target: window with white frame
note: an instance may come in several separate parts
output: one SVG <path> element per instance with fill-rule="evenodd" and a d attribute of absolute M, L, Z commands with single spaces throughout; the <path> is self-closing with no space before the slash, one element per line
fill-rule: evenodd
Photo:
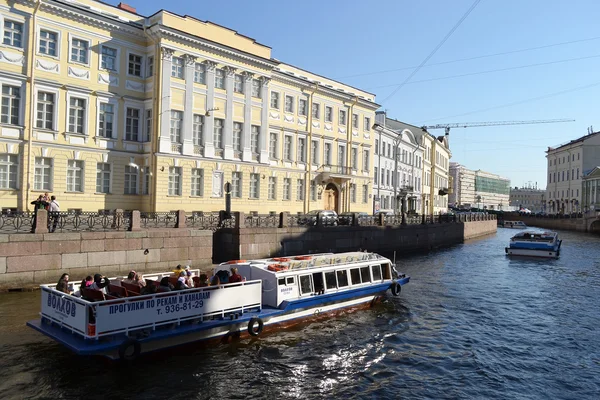
<path fill-rule="evenodd" d="M 52 158 L 40 157 L 35 157 L 34 178 L 34 190 L 45 190 L 49 191 L 52 190 L 53 162 Z"/>
<path fill-rule="evenodd" d="M 242 173 L 236 171 L 232 173 L 231 192 L 231 196 L 234 198 L 241 198 L 242 194 Z"/>
<path fill-rule="evenodd" d="M 181 185 L 182 171 L 181 167 L 169 167 L 168 193 L 169 196 L 181 196 Z"/>
<path fill-rule="evenodd" d="M 70 97 L 69 106 L 69 122 L 68 124 L 69 132 L 73 133 L 84 134 L 85 132 L 85 119 L 87 103 L 87 99 L 75 97 Z"/>
<path fill-rule="evenodd" d="M 222 69 L 218 68 L 216 69 L 215 70 L 215 88 L 221 89 L 225 89 L 225 71 Z"/>
<path fill-rule="evenodd" d="M 306 139 L 304 138 L 298 138 L 298 147 L 297 151 L 298 151 L 297 161 L 300 162 L 305 163 L 306 161 Z"/>
<path fill-rule="evenodd" d="M 368 194 L 369 196 L 368 190 L 369 192 L 368 184 L 364 184 L 363 187 L 363 192 L 362 201 L 363 203 L 367 203 L 368 201 Z"/>
<path fill-rule="evenodd" d="M 310 184 L 310 197 L 311 201 L 317 201 L 317 184 L 316 180 L 312 180 Z"/>
<path fill-rule="evenodd" d="M 138 193 L 138 168 L 134 166 L 127 165 L 125 166 L 124 185 L 124 194 L 134 195 Z"/>
<path fill-rule="evenodd" d="M 223 132 L 224 120 L 222 119 L 216 119 L 215 117 L 214 122 L 213 142 L 215 149 L 223 150 Z"/>
<path fill-rule="evenodd" d="M 346 125 L 346 114 L 347 116 L 346 110 L 339 110 L 339 125 Z"/>
<path fill-rule="evenodd" d="M 19 125 L 20 117 L 20 95 L 21 91 L 19 87 L 6 85 L 2 85 L 2 95 L 0 123 L 15 125 Z"/>
<path fill-rule="evenodd" d="M 324 146 L 324 160 L 323 164 L 327 166 L 331 166 L 332 165 L 331 160 L 332 154 L 332 147 L 331 143 L 325 143 Z"/>
<path fill-rule="evenodd" d="M 375 145 L 374 147 L 375 151 L 375 155 L 378 155 L 379 153 L 379 140 L 377 139 L 375 139 Z"/>
<path fill-rule="evenodd" d="M 149 109 L 145 111 L 145 118 L 146 122 L 145 127 L 145 134 L 144 141 L 146 142 L 150 142 L 152 137 L 152 127 L 153 123 L 152 113 L 152 109 Z"/>
<path fill-rule="evenodd" d="M 376 183 L 379 187 L 378 172 L 378 167 L 374 167 L 374 179 L 375 185 Z"/>
<path fill-rule="evenodd" d="M 353 114 L 352 117 L 352 125 L 353 127 L 358 129 L 359 126 L 358 121 L 358 116 L 357 114 Z"/>
<path fill-rule="evenodd" d="M 206 68 L 205 64 L 201 63 L 195 63 L 194 76 L 194 82 L 197 83 L 202 84 L 206 84 Z"/>
<path fill-rule="evenodd" d="M 289 95 L 286 95 L 285 98 L 285 112 L 293 113 L 294 111 L 294 97 Z"/>
<path fill-rule="evenodd" d="M 353 170 L 357 170 L 358 168 L 358 148 L 354 147 L 351 150 L 351 166 Z"/>
<path fill-rule="evenodd" d="M 250 186 L 249 197 L 252 199 L 259 199 L 260 195 L 260 174 L 256 173 L 251 173 L 250 176 Z"/>
<path fill-rule="evenodd" d="M 277 159 L 278 141 L 278 134 L 276 133 L 270 133 L 269 150 L 269 157 L 273 159 Z"/>
<path fill-rule="evenodd" d="M 364 120 L 364 130 L 366 131 L 370 131 L 371 126 L 370 119 L 369 117 L 365 117 Z"/>
<path fill-rule="evenodd" d="M 125 138 L 126 141 L 139 141 L 140 116 L 140 110 L 138 109 L 128 107 L 126 110 L 126 115 Z"/>
<path fill-rule="evenodd" d="M 319 155 L 318 151 L 319 145 L 318 147 L 319 144 L 317 140 L 313 140 L 311 143 L 311 163 L 315 165 L 318 165 Z"/>
<path fill-rule="evenodd" d="M 291 198 L 291 178 L 284 178 L 283 181 L 283 200 L 290 200 Z"/>
<path fill-rule="evenodd" d="M 83 186 L 84 166 L 83 161 L 79 160 L 67 160 L 67 183 L 66 187 L 68 192 L 83 192 Z"/>
<path fill-rule="evenodd" d="M 284 139 L 284 160 L 289 161 L 293 160 L 292 159 L 292 137 L 285 134 Z"/>
<path fill-rule="evenodd" d="M 142 75 L 142 68 L 143 60 L 142 56 L 130 53 L 128 57 L 128 74 L 134 76 L 141 77 Z"/>
<path fill-rule="evenodd" d="M 76 38 L 71 38 L 71 48 L 70 61 L 83 64 L 88 64 L 89 50 L 89 41 Z"/>
<path fill-rule="evenodd" d="M 369 168 L 370 159 L 370 155 L 369 150 L 364 150 L 363 153 L 363 171 L 368 172 Z"/>
<path fill-rule="evenodd" d="M 45 55 L 49 56 L 56 57 L 58 53 L 58 41 L 57 37 L 58 37 L 57 33 L 46 30 L 40 30 L 39 45 L 38 52 Z"/>
<path fill-rule="evenodd" d="M 110 193 L 111 173 L 111 165 L 108 163 L 97 163 L 96 191 L 96 193 L 104 193 L 106 194 Z"/>
<path fill-rule="evenodd" d="M 351 203 L 356 203 L 356 184 L 352 183 L 350 185 L 350 199 Z"/>
<path fill-rule="evenodd" d="M 99 127 L 98 136 L 106 138 L 112 138 L 113 134 L 114 112 L 114 105 L 110 103 L 100 103 L 99 112 Z"/>
<path fill-rule="evenodd" d="M 277 179 L 278 178 L 270 176 L 268 180 L 268 200 L 276 200 Z"/>
<path fill-rule="evenodd" d="M 345 167 L 346 165 L 346 155 L 345 153 L 346 149 L 344 145 L 339 145 L 338 148 L 338 165 L 341 167 Z"/>
<path fill-rule="evenodd" d="M 101 68 L 106 70 L 113 71 L 117 71 L 117 49 L 102 45 L 101 48 L 101 55 L 100 53 L 101 61 Z"/>
<path fill-rule="evenodd" d="M 183 79 L 183 59 L 180 57 L 172 57 L 172 65 L 171 76 L 176 78 Z"/>
<path fill-rule="evenodd" d="M 5 19 L 4 23 L 3 44 L 6 45 L 15 47 L 22 48 L 23 36 L 23 25 L 22 23 Z"/>
<path fill-rule="evenodd" d="M 147 59 L 146 77 L 150 77 L 153 76 L 154 72 L 154 58 L 153 56 L 149 56 Z"/>
<path fill-rule="evenodd" d="M 251 152 L 254 154 L 258 154 L 260 151 L 259 134 L 260 136 L 260 127 L 256 125 L 252 125 L 251 128 L 251 144 L 250 142 Z"/>
<path fill-rule="evenodd" d="M 325 121 L 328 122 L 332 122 L 333 118 L 333 111 L 332 107 L 328 106 L 326 106 L 325 109 Z"/>
<path fill-rule="evenodd" d="M 239 93 L 244 93 L 244 77 L 240 74 L 235 74 L 234 79 L 234 92 Z"/>
<path fill-rule="evenodd" d="M 181 132 L 183 116 L 183 112 L 179 111 L 171 110 L 170 131 L 170 135 L 171 143 L 181 143 Z"/>
<path fill-rule="evenodd" d="M 297 180 L 297 200 L 299 201 L 303 201 L 305 193 L 304 194 L 305 188 L 304 179 L 302 178 L 298 179 Z"/>
<path fill-rule="evenodd" d="M 47 129 L 52 130 L 54 126 L 54 116 L 55 94 L 53 93 L 44 92 L 40 91 L 37 97 L 37 108 L 36 127 L 42 129 Z"/>
<path fill-rule="evenodd" d="M 316 103 L 313 103 L 312 106 L 312 117 L 316 119 L 319 119 L 320 117 L 320 104 Z"/>
<path fill-rule="evenodd" d="M 279 109 L 279 93 L 277 92 L 272 91 L 271 94 L 271 96 L 270 107 L 274 109 Z"/>
<path fill-rule="evenodd" d="M 192 172 L 191 177 L 191 196 L 196 197 L 203 197 L 204 181 L 204 170 L 199 168 L 193 168 L 191 172 Z"/>
<path fill-rule="evenodd" d="M 302 115 L 302 116 L 306 117 L 306 99 L 299 99 L 298 102 L 298 115 Z"/>
<path fill-rule="evenodd" d="M 149 191 L 151 184 L 151 176 L 150 167 L 146 166 L 148 167 L 143 167 L 141 168 L 143 175 L 142 185 L 142 189 L 141 194 L 144 195 L 149 195 Z"/>
<path fill-rule="evenodd" d="M 262 81 L 261 83 L 261 81 L 257 79 L 253 79 L 252 82 L 252 94 L 251 92 L 252 97 L 261 98 Z"/>
<path fill-rule="evenodd" d="M 194 114 L 193 119 L 193 144 L 199 146 L 203 145 L 203 132 L 204 118 L 203 116 L 198 114 Z"/>
<path fill-rule="evenodd" d="M 19 156 L 12 154 L 0 154 L 0 189 L 18 189 L 18 180 Z"/>
<path fill-rule="evenodd" d="M 234 122 L 233 127 L 233 150 L 239 152 L 242 150 L 241 145 L 242 130 L 243 128 L 242 123 L 236 122 Z"/>

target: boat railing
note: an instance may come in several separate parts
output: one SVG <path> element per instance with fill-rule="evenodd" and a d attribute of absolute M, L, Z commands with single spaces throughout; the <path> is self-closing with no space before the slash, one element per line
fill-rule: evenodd
<path fill-rule="evenodd" d="M 286 262 L 283 262 L 283 265 L 288 264 L 289 268 L 288 270 L 283 270 L 280 272 L 287 272 L 299 270 L 307 270 L 326 267 L 333 267 L 343 265 L 350 265 L 373 262 L 373 261 L 378 262 L 382 261 L 389 262 L 387 258 L 375 253 L 364 253 L 364 256 L 360 257 L 357 255 L 351 256 L 353 255 L 342 256 L 334 254 L 330 256 L 313 257 L 305 260 L 297 260 L 293 258 Z M 273 260 L 274 261 L 267 260 L 265 264 L 278 263 L 281 261 Z M 307 258 L 312 256 L 302 256 Z"/>

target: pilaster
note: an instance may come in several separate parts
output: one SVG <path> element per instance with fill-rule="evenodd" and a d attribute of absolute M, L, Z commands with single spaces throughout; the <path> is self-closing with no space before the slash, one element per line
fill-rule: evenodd
<path fill-rule="evenodd" d="M 234 159 L 233 142 L 233 89 L 234 77 L 236 69 L 232 67 L 226 67 L 224 68 L 226 75 L 225 87 L 226 93 L 226 106 L 225 113 L 226 119 L 225 119 L 223 135 L 224 159 Z"/>
<path fill-rule="evenodd" d="M 204 120 L 204 136 L 203 134 L 204 156 L 207 158 L 214 158 L 215 152 L 213 139 L 214 133 L 214 112 L 208 112 Z M 215 77 L 215 69 L 217 64 L 214 61 L 205 61 L 206 71 L 206 82 L 207 88 L 206 109 L 207 111 L 214 108 L 214 99 Z"/>
<path fill-rule="evenodd" d="M 170 128 L 170 113 L 171 109 L 170 104 L 171 94 L 171 79 L 172 59 L 174 50 L 162 47 L 161 52 L 162 63 L 161 70 L 161 89 L 162 95 L 160 101 L 161 108 L 160 109 L 159 145 L 159 152 L 164 153 L 171 153 Z"/>
<path fill-rule="evenodd" d="M 249 72 L 245 72 L 244 74 L 244 114 L 243 133 L 242 144 L 243 148 L 242 161 L 252 161 L 251 136 L 251 125 L 252 97 L 252 88 L 253 74 Z"/>
<path fill-rule="evenodd" d="M 269 84 L 272 79 L 265 77 L 261 77 L 261 97 L 262 101 L 261 120 L 259 143 L 260 143 L 260 163 L 265 164 L 269 164 L 269 152 L 267 144 L 268 128 L 269 123 L 268 121 L 269 99 Z"/>
<path fill-rule="evenodd" d="M 185 103 L 183 119 L 182 134 L 182 144 L 183 142 L 182 150 L 183 154 L 190 155 L 194 155 L 194 150 L 192 134 L 193 126 L 193 114 L 194 96 L 193 92 L 194 88 L 194 73 L 196 57 L 189 55 L 185 55 L 185 83 L 186 87 L 185 94 Z"/>

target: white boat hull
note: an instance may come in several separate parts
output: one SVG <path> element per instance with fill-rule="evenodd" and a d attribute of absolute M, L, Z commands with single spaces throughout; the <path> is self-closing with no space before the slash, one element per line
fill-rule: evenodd
<path fill-rule="evenodd" d="M 559 258 L 560 251 L 533 249 L 522 249 L 506 248 L 505 250 L 508 255 L 519 256 L 537 257 L 546 258 Z"/>

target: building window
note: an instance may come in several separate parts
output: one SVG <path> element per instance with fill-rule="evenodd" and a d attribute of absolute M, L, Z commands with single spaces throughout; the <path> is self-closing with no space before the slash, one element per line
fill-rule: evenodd
<path fill-rule="evenodd" d="M 182 176 L 181 167 L 169 167 L 168 193 L 169 196 L 181 196 L 181 180 Z"/>
<path fill-rule="evenodd" d="M 222 119 L 214 119 L 214 128 L 213 137 L 214 147 L 217 149 L 222 150 L 223 148 L 223 130 L 224 120 Z"/>
<path fill-rule="evenodd" d="M 374 167 L 374 180 L 375 184 L 379 185 L 378 176 L 378 167 Z"/>
<path fill-rule="evenodd" d="M 292 159 L 292 137 L 285 134 L 284 139 L 284 160 L 289 161 L 293 160 Z"/>
<path fill-rule="evenodd" d="M 375 139 L 375 155 L 378 155 L 379 153 L 379 140 L 377 139 Z"/>
<path fill-rule="evenodd" d="M 294 97 L 292 96 L 286 95 L 285 98 L 285 112 L 292 113 L 294 112 Z"/>
<path fill-rule="evenodd" d="M 126 122 L 125 141 L 139 141 L 140 114 L 140 109 L 128 108 L 126 110 Z"/>
<path fill-rule="evenodd" d="M 244 78 L 243 76 L 239 74 L 235 74 L 234 79 L 234 92 L 239 93 L 244 93 Z"/>
<path fill-rule="evenodd" d="M 299 138 L 298 141 L 298 157 L 297 161 L 300 162 L 305 163 L 306 161 L 306 139 L 304 138 Z"/>
<path fill-rule="evenodd" d="M 181 139 L 181 133 L 183 114 L 181 111 L 171 111 L 170 131 L 170 135 L 171 143 L 180 143 Z"/>
<path fill-rule="evenodd" d="M 317 103 L 313 103 L 312 106 L 312 117 L 316 119 L 319 119 L 320 117 L 320 105 Z"/>
<path fill-rule="evenodd" d="M 105 70 L 116 71 L 117 67 L 117 50 L 113 48 L 105 46 L 101 46 L 101 68 Z"/>
<path fill-rule="evenodd" d="M 291 198 L 291 178 L 284 178 L 283 183 L 283 200 L 290 200 Z"/>
<path fill-rule="evenodd" d="M 67 160 L 67 192 L 83 192 L 83 184 L 82 186 L 84 172 L 83 174 L 84 167 L 83 161 L 77 160 Z"/>
<path fill-rule="evenodd" d="M 107 163 L 97 163 L 96 193 L 110 193 L 111 169 L 111 165 Z"/>
<path fill-rule="evenodd" d="M 358 116 L 357 114 L 353 114 L 352 117 L 352 125 L 353 127 L 358 129 Z"/>
<path fill-rule="evenodd" d="M 351 151 L 351 166 L 353 170 L 357 170 L 358 168 L 358 148 L 352 148 Z"/>
<path fill-rule="evenodd" d="M 350 185 L 350 200 L 352 203 L 356 203 L 356 184 L 352 183 Z"/>
<path fill-rule="evenodd" d="M 331 166 L 331 143 L 325 143 L 324 146 L 324 165 L 329 166 Z"/>
<path fill-rule="evenodd" d="M 6 154 L 0 154 L 0 189 L 18 189 L 17 179 L 18 171 L 18 155 Z"/>
<path fill-rule="evenodd" d="M 347 166 L 346 165 L 346 158 L 345 151 L 346 149 L 344 145 L 339 145 L 338 148 L 338 166 L 343 167 Z"/>
<path fill-rule="evenodd" d="M 314 180 L 311 181 L 310 190 L 310 195 L 311 201 L 317 201 L 317 182 Z"/>
<path fill-rule="evenodd" d="M 75 38 L 72 38 L 71 43 L 71 55 L 70 60 L 77 63 L 88 64 L 88 53 L 89 43 L 88 41 Z"/>
<path fill-rule="evenodd" d="M 250 142 L 251 152 L 254 154 L 258 154 L 260 151 L 259 137 L 260 133 L 260 127 L 252 124 L 251 129 L 251 144 Z"/>
<path fill-rule="evenodd" d="M 268 184 L 268 199 L 270 200 L 274 200 L 276 199 L 276 195 L 277 179 L 276 177 L 269 177 Z"/>
<path fill-rule="evenodd" d="M 36 127 L 43 129 L 53 129 L 55 96 L 53 93 L 42 92 L 38 92 L 37 108 L 37 112 Z"/>
<path fill-rule="evenodd" d="M 253 79 L 252 82 L 252 94 L 251 92 L 252 97 L 261 98 L 261 90 L 262 86 L 261 81 L 257 79 Z"/>
<path fill-rule="evenodd" d="M 299 99 L 298 102 L 298 115 L 301 115 L 306 117 L 306 99 Z"/>
<path fill-rule="evenodd" d="M 367 203 L 368 201 L 368 184 L 364 184 L 366 185 L 363 185 L 363 194 L 362 201 L 363 203 Z"/>
<path fill-rule="evenodd" d="M 196 63 L 195 65 L 194 76 L 194 82 L 201 84 L 206 84 L 206 68 L 204 64 L 200 63 Z"/>
<path fill-rule="evenodd" d="M 234 121 L 233 126 L 233 150 L 239 152 L 242 150 L 241 145 L 242 128 L 242 124 Z"/>
<path fill-rule="evenodd" d="M 71 97 L 69 102 L 70 106 L 69 111 L 69 132 L 74 133 L 85 134 L 84 122 L 86 111 L 86 100 L 82 98 Z"/>
<path fill-rule="evenodd" d="M 346 125 L 346 110 L 340 110 L 339 113 L 339 125 Z"/>
<path fill-rule="evenodd" d="M 194 168 L 192 169 L 191 184 L 191 196 L 198 197 L 203 197 L 204 179 L 204 169 Z"/>
<path fill-rule="evenodd" d="M 57 46 L 58 42 L 56 33 L 44 30 L 40 31 L 39 49 L 39 53 L 54 57 L 58 56 L 57 55 Z"/>
<path fill-rule="evenodd" d="M 232 172 L 231 196 L 235 198 L 241 198 L 242 194 L 242 173 L 240 172 Z"/>
<path fill-rule="evenodd" d="M 145 128 L 146 128 L 144 141 L 146 142 L 150 142 L 152 137 L 152 111 L 151 109 L 145 111 L 146 117 L 146 123 Z"/>
<path fill-rule="evenodd" d="M 202 115 L 196 114 L 193 117 L 193 144 L 199 146 L 203 145 L 203 122 L 204 117 Z"/>
<path fill-rule="evenodd" d="M 101 103 L 99 110 L 99 122 L 98 135 L 101 137 L 112 138 L 113 134 L 114 109 L 114 105 L 109 103 Z"/>
<path fill-rule="evenodd" d="M 274 109 L 279 109 L 279 93 L 277 92 L 271 92 L 271 98 L 270 107 Z"/>
<path fill-rule="evenodd" d="M 225 71 L 222 69 L 216 69 L 215 72 L 215 88 L 221 89 L 225 89 Z"/>
<path fill-rule="evenodd" d="M 128 74 L 134 76 L 141 77 L 142 75 L 142 56 L 141 56 L 134 54 L 129 54 L 128 67 Z"/>
<path fill-rule="evenodd" d="M 9 20 L 4 20 L 4 29 L 3 44 L 15 47 L 22 48 L 23 23 L 21 23 Z"/>
<path fill-rule="evenodd" d="M 311 160 L 312 164 L 318 164 L 318 141 L 314 140 L 311 143 Z"/>
<path fill-rule="evenodd" d="M 44 190 L 48 191 L 52 190 L 53 161 L 51 158 L 36 157 L 35 160 L 34 183 L 34 190 Z"/>
<path fill-rule="evenodd" d="M 138 193 L 138 168 L 134 166 L 125 165 L 124 188 L 124 194 L 134 195 Z"/>
<path fill-rule="evenodd" d="M 259 199 L 260 187 L 260 175 L 257 173 L 251 173 L 250 176 L 250 190 L 249 197 L 252 199 Z"/>
<path fill-rule="evenodd" d="M 269 157 L 275 159 L 277 158 L 278 140 L 278 134 L 276 133 L 270 133 L 269 152 Z"/>
<path fill-rule="evenodd" d="M 154 57 L 151 56 L 147 58 L 147 73 L 146 77 L 149 77 L 153 76 L 154 68 Z"/>
<path fill-rule="evenodd" d="M 2 98 L 1 113 L 0 122 L 6 124 L 19 125 L 20 107 L 20 88 L 14 86 L 2 85 Z"/>
<path fill-rule="evenodd" d="M 369 169 L 370 155 L 368 150 L 364 150 L 363 153 L 363 171 L 368 173 Z"/>
<path fill-rule="evenodd" d="M 299 201 L 303 201 L 305 193 L 304 194 L 305 188 L 304 183 L 304 179 L 297 179 L 297 200 Z"/>
<path fill-rule="evenodd" d="M 183 79 L 183 59 L 180 57 L 172 57 L 172 65 L 171 76 L 174 77 L 178 78 Z"/>
<path fill-rule="evenodd" d="M 150 167 L 143 167 L 142 169 L 144 180 L 143 178 L 142 185 L 142 195 L 149 195 L 149 190 L 151 183 L 151 178 Z"/>
<path fill-rule="evenodd" d="M 369 117 L 365 117 L 364 120 L 364 130 L 366 131 L 370 131 L 371 126 L 370 119 Z"/>

